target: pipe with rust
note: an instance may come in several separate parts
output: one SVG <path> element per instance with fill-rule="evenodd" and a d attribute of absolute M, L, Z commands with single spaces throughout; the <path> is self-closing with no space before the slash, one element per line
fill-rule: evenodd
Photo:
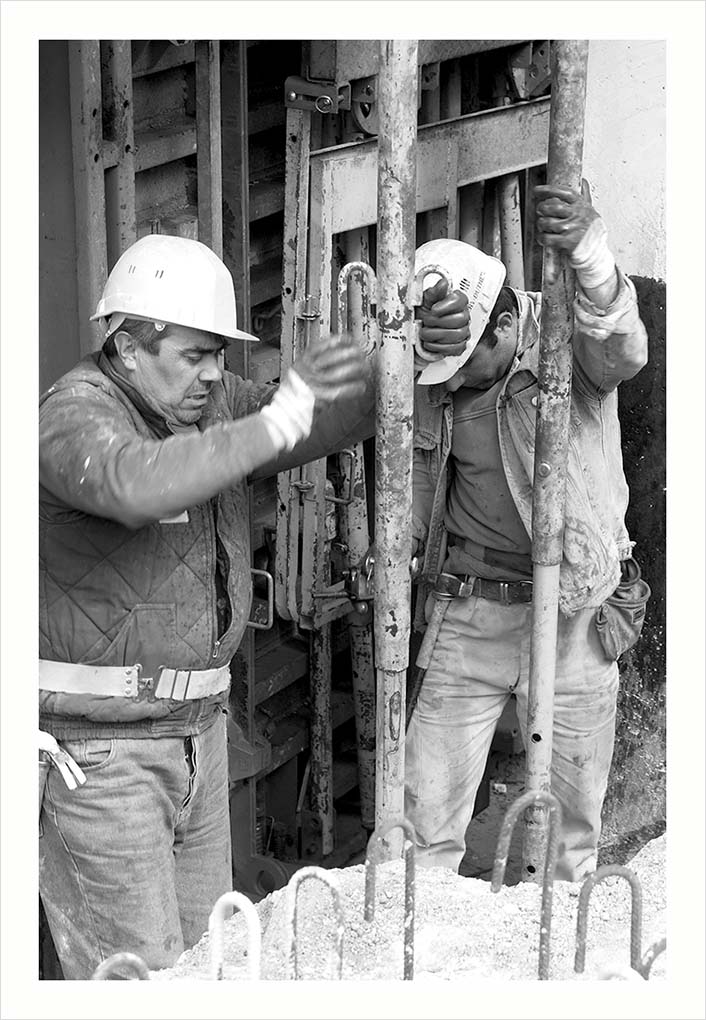
<path fill-rule="evenodd" d="M 410 543 L 412 511 L 413 358 L 414 319 L 410 296 L 414 262 L 416 205 L 417 40 L 381 40 L 379 50 L 378 98 L 380 125 L 378 140 L 378 240 L 377 262 L 379 338 L 377 360 L 375 507 L 375 617 L 374 628 L 377 674 L 376 791 L 376 826 L 404 814 L 404 736 L 406 671 L 409 661 L 411 587 L 410 568 Z"/>
<path fill-rule="evenodd" d="M 560 563 L 563 549 L 566 462 L 571 389 L 574 275 L 565 258 L 549 250 L 544 250 L 538 381 L 538 401 L 535 442 L 532 550 L 534 584 L 530 657 L 526 790 L 531 791 L 550 790 Z M 564 40 L 551 43 L 552 83 L 547 174 L 547 184 L 566 184 L 580 190 L 582 163 L 588 41 Z M 528 811 L 523 836 L 523 878 L 538 876 L 546 834 L 546 815 L 540 808 Z"/>

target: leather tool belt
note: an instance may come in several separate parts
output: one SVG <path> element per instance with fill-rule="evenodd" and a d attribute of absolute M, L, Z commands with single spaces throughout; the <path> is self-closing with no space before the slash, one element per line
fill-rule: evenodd
<path fill-rule="evenodd" d="M 46 660 L 39 660 L 39 688 L 44 691 L 103 696 L 114 696 L 139 700 L 166 699 L 182 701 L 199 699 L 228 690 L 231 680 L 229 665 L 206 670 L 195 670 L 161 667 L 155 677 L 143 677 L 141 664 L 119 667 L 95 666 Z"/>
<path fill-rule="evenodd" d="M 471 575 L 459 575 L 444 573 L 440 573 L 433 579 L 434 593 L 439 596 L 468 598 L 474 596 L 499 602 L 506 605 L 530 603 L 532 599 L 533 582 L 529 580 L 525 581 L 507 581 L 478 578 Z"/>

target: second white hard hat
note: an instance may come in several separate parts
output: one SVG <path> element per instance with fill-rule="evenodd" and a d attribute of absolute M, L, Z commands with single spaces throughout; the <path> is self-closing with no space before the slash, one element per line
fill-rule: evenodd
<path fill-rule="evenodd" d="M 209 247 L 195 240 L 163 234 L 151 234 L 143 237 L 128 248 L 118 260 L 110 273 L 92 319 L 109 318 L 116 314 L 131 318 L 145 319 L 185 326 L 233 339 L 258 340 L 255 336 L 238 328 L 234 287 L 231 275 L 224 263 Z"/>
<path fill-rule="evenodd" d="M 436 264 L 445 270 L 451 281 L 452 289 L 462 291 L 468 298 L 470 336 L 462 353 L 454 356 L 433 355 L 423 350 L 418 339 L 415 340 L 415 350 L 419 358 L 427 362 L 416 381 L 421 384 L 431 385 L 447 381 L 469 360 L 486 326 L 505 279 L 506 271 L 504 264 L 499 260 L 462 241 L 448 238 L 443 238 L 427 242 L 418 248 L 415 254 L 415 275 L 428 266 Z M 432 286 L 440 279 L 438 273 L 429 273 L 423 281 L 424 290 Z"/>

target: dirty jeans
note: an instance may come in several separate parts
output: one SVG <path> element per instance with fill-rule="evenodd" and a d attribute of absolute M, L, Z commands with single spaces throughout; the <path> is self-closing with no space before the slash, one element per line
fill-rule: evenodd
<path fill-rule="evenodd" d="M 507 605 L 480 598 L 454 599 L 448 607 L 407 735 L 405 813 L 417 829 L 417 863 L 421 866 L 447 866 L 457 871 L 466 849 L 465 836 L 496 726 L 509 695 L 516 695 L 518 719 L 526 748 L 531 610 L 530 604 Z M 618 665 L 605 659 L 593 621 L 595 609 L 585 609 L 568 618 L 559 613 L 555 688 L 551 788 L 563 810 L 562 837 L 564 844 L 557 863 L 556 878 L 577 881 L 595 869 L 602 808 L 613 750 L 618 682 Z"/>
<path fill-rule="evenodd" d="M 218 897 L 232 888 L 225 716 L 222 712 L 211 727 L 199 735 L 140 739 L 92 739 L 61 742 L 87 775 L 86 785 L 70 792 L 56 769 L 50 769 L 40 820 L 39 876 L 40 892 L 65 979 L 89 979 L 100 962 L 120 950 L 138 954 L 152 970 L 171 966 L 183 950 L 195 944 L 207 928 L 209 914 Z"/>

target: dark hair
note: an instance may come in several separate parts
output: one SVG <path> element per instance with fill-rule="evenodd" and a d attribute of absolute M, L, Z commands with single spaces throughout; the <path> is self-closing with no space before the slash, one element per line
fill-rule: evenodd
<path fill-rule="evenodd" d="M 120 326 L 103 344 L 103 352 L 110 357 L 114 357 L 118 354 L 113 337 L 119 332 L 128 332 L 137 345 L 153 356 L 158 354 L 161 340 L 167 335 L 169 324 L 161 331 L 157 330 L 154 322 L 142 320 L 126 318 Z"/>
<path fill-rule="evenodd" d="M 478 342 L 491 349 L 497 344 L 497 338 L 494 332 L 499 316 L 505 312 L 517 312 L 518 308 L 515 296 L 511 288 L 507 286 L 503 286 L 498 297 L 491 313 L 490 317 Z"/>

